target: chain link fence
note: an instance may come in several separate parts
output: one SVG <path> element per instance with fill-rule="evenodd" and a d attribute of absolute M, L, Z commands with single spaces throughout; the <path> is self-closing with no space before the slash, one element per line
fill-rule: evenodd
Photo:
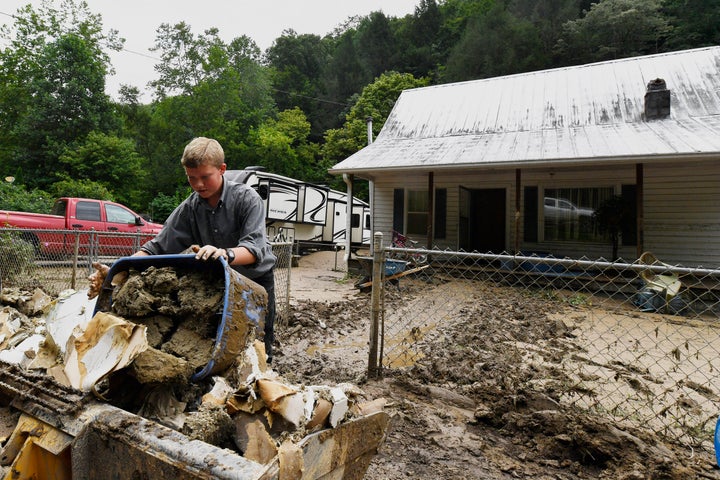
<path fill-rule="evenodd" d="M 276 312 L 277 322 L 281 325 L 285 325 L 291 314 L 290 298 L 291 284 L 291 277 L 294 246 L 293 242 L 289 241 L 281 242 L 276 241 L 271 243 L 275 255 L 277 260 L 274 272 L 275 282 L 276 306 Z"/>
<path fill-rule="evenodd" d="M 139 234 L 67 230 L 57 230 L 0 228 L 0 288 L 15 288 L 32 291 L 39 288 L 52 297 L 67 289 L 82 290 L 89 287 L 88 277 L 94 270 L 91 263 L 98 262 L 110 265 L 119 258 L 129 256 L 138 251 L 141 245 L 151 237 Z M 272 242 L 273 252 L 277 257 L 275 272 L 276 288 L 276 306 L 279 319 L 287 318 L 290 311 L 290 278 L 293 244 L 289 242 Z"/>
<path fill-rule="evenodd" d="M 448 325 L 458 324 L 469 330 L 486 327 L 486 335 L 498 347 L 476 366 L 479 375 L 496 361 L 498 352 L 513 352 L 509 357 L 520 367 L 537 372 L 522 388 L 546 388 L 552 382 L 553 397 L 563 404 L 609 417 L 622 424 L 644 428 L 692 446 L 706 445 L 713 436 L 720 395 L 720 270 L 666 265 L 647 252 L 635 262 L 558 258 L 545 254 L 499 255 L 416 249 L 383 248 L 374 249 L 375 274 L 372 281 L 372 317 L 369 374 L 395 373 L 423 361 L 426 339 L 443 335 Z M 493 349 L 485 345 L 452 345 L 459 353 L 482 349 Z"/>

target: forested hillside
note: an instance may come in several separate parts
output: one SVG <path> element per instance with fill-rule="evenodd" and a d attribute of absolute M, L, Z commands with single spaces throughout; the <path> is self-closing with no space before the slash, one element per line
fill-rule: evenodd
<path fill-rule="evenodd" d="M 326 174 L 328 168 L 367 144 L 366 119 L 371 115 L 376 136 L 402 89 L 720 44 L 720 0 L 498 0 L 419 0 L 414 13 L 400 19 L 378 12 L 350 20 L 325 36 L 285 31 L 265 52 L 240 31 L 229 43 L 221 39 L 218 30 L 195 32 L 190 21 L 158 26 L 154 52 L 160 58 L 151 101 L 141 103 L 139 86 L 123 85 L 119 103 L 105 94 L 105 80 L 112 67 L 107 52 L 122 49 L 124 41 L 117 32 L 104 30 L 102 18 L 79 0 L 55 1 L 17 11 L 0 32 L 7 45 L 0 52 L 0 178 L 12 177 L 14 181 L 0 182 L 0 207 L 42 211 L 55 195 L 98 196 L 119 201 L 160 221 L 189 191 L 178 159 L 186 143 L 195 136 L 216 137 L 225 148 L 228 165 L 232 170 L 259 164 L 273 172 L 319 183 L 337 182 Z"/>

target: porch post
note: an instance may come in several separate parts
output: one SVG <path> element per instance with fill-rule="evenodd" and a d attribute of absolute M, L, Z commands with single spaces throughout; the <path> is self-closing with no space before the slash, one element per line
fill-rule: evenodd
<path fill-rule="evenodd" d="M 636 166 L 636 205 L 637 217 L 636 221 L 637 245 L 637 259 L 641 256 L 644 251 L 644 179 L 643 164 L 639 162 Z"/>
<path fill-rule="evenodd" d="M 519 254 L 520 248 L 520 240 L 519 235 L 520 229 L 521 207 L 521 169 L 517 168 L 515 172 L 515 203 L 514 226 L 514 252 L 516 255 Z"/>
<path fill-rule="evenodd" d="M 434 172 L 428 172 L 428 201 L 429 203 L 428 208 L 427 233 L 427 243 L 426 248 L 431 250 L 433 246 L 434 228 Z"/>

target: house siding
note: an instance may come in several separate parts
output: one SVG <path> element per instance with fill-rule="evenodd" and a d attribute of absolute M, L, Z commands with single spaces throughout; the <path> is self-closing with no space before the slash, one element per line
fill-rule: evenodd
<path fill-rule="evenodd" d="M 672 164 L 644 165 L 644 250 L 653 252 L 658 258 L 668 263 L 715 268 L 720 266 L 720 162 L 686 162 L 682 166 Z M 458 249 L 459 187 L 474 189 L 487 188 L 504 188 L 506 193 L 505 232 L 506 251 L 515 251 L 515 170 L 488 171 L 474 170 L 465 172 L 435 172 L 434 177 L 435 188 L 447 188 L 446 238 L 434 241 L 434 247 L 442 249 Z M 547 188 L 592 187 L 613 187 L 618 195 L 622 185 L 635 185 L 635 164 L 613 166 L 557 169 L 551 168 L 521 170 L 521 196 L 525 186 L 538 186 L 539 196 Z M 375 182 L 374 227 L 385 234 L 385 244 L 389 245 L 392 230 L 393 192 L 396 188 L 427 190 L 427 175 L 416 173 L 400 175 L 387 175 Z M 520 250 L 524 252 L 550 252 L 557 256 L 567 256 L 573 258 L 610 259 L 612 251 L 609 243 L 543 241 L 541 227 L 537 243 L 524 242 L 523 222 L 521 215 L 518 228 Z M 637 258 L 637 245 L 620 245 L 619 258 L 631 262 Z M 421 245 L 425 245 L 426 238 L 414 237 Z M 521 209 L 525 201 L 521 198 Z M 542 222 L 542 211 L 538 218 Z"/>
<path fill-rule="evenodd" d="M 720 268 L 720 158 L 716 161 L 701 163 L 686 162 L 681 165 L 646 166 L 644 170 L 645 222 L 645 250 L 652 251 L 658 258 L 667 263 L 689 266 L 703 266 L 709 268 Z"/>

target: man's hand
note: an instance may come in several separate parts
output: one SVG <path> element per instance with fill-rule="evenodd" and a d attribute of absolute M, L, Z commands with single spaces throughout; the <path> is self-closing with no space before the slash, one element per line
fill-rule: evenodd
<path fill-rule="evenodd" d="M 87 294 L 89 299 L 92 299 L 98 296 L 109 270 L 109 266 L 96 262 L 91 265 L 97 270 L 89 276 L 88 279 L 90 283 L 90 287 Z"/>
<path fill-rule="evenodd" d="M 195 258 L 199 260 L 216 260 L 223 256 L 227 261 L 227 253 L 225 249 L 218 248 L 214 246 L 210 245 L 206 245 L 201 247 L 194 245 L 191 249 L 196 253 Z"/>
<path fill-rule="evenodd" d="M 96 262 L 91 265 L 97 270 L 87 278 L 90 282 L 90 287 L 87 294 L 89 299 L 92 299 L 98 296 L 101 290 L 110 268 L 106 265 Z M 128 277 L 128 271 L 121 271 L 114 275 L 111 282 L 113 286 L 123 285 Z"/>

